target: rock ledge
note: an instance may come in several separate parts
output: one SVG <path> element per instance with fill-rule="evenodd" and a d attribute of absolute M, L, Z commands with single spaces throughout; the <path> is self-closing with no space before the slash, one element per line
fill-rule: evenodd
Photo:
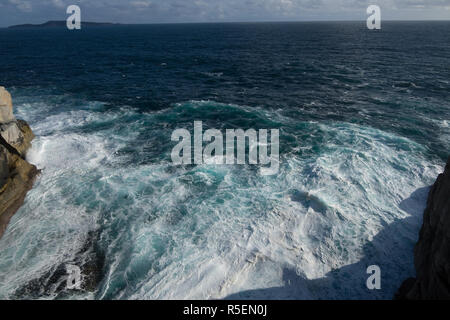
<path fill-rule="evenodd" d="M 5 88 L 0 86 L 0 238 L 1 238 L 11 218 L 23 203 L 27 192 L 31 189 L 35 179 L 39 171 L 36 167 L 25 160 L 26 151 L 31 147 L 31 141 L 35 137 L 28 124 L 22 120 L 16 120 L 13 114 L 13 109 L 11 96 Z"/>

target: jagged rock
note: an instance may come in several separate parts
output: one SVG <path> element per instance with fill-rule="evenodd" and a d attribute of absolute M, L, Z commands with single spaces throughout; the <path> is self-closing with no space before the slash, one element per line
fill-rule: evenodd
<path fill-rule="evenodd" d="M 6 164 L 7 164 L 8 169 L 0 173 L 3 178 L 4 182 L 0 189 L 0 237 L 2 236 L 10 219 L 23 203 L 26 194 L 31 188 L 34 182 L 35 178 L 39 172 L 35 166 L 29 163 L 16 154 L 11 154 L 5 147 L 1 146 L 0 151 L 1 152 L 0 159 L 7 158 L 7 163 L 2 163 L 0 167 L 5 168 Z"/>
<path fill-rule="evenodd" d="M 17 149 L 16 147 L 21 145 L 23 143 L 24 139 L 23 135 L 18 126 L 16 121 L 11 121 L 13 122 L 4 123 L 0 124 L 0 133 L 3 138 L 11 145 Z"/>
<path fill-rule="evenodd" d="M 6 142 L 12 146 L 24 157 L 26 152 L 31 146 L 31 141 L 34 137 L 34 136 L 30 128 L 26 122 L 22 120 L 16 120 L 13 114 L 13 108 L 11 96 L 5 88 L 0 86 L 0 134 Z"/>
<path fill-rule="evenodd" d="M 31 140 L 35 137 L 27 123 L 22 120 L 16 120 L 12 113 L 12 103 L 10 94 L 6 91 L 4 87 L 0 87 L 0 237 L 2 236 L 10 219 L 23 203 L 26 194 L 31 188 L 36 177 L 39 172 L 35 166 L 27 162 L 24 157 L 31 144 Z"/>
<path fill-rule="evenodd" d="M 10 175 L 9 170 L 9 166 L 6 148 L 2 145 L 0 145 L 0 186 L 2 186 L 3 187 L 6 183 Z"/>
<path fill-rule="evenodd" d="M 420 232 L 419 239 L 414 251 L 415 265 L 417 275 L 415 279 L 408 279 L 403 283 L 396 296 L 397 299 L 409 299 L 413 300 L 420 299 L 443 299 L 450 300 L 450 158 L 449 158 L 443 174 L 440 174 L 430 191 L 424 216 L 423 224 Z"/>
<path fill-rule="evenodd" d="M 13 113 L 12 100 L 11 96 L 7 90 L 4 87 L 0 86 L 0 123 L 7 123 L 15 120 Z"/>
<path fill-rule="evenodd" d="M 35 136 L 27 122 L 23 120 L 18 119 L 17 122 L 18 127 L 21 132 L 23 136 L 23 141 L 21 145 L 16 146 L 16 149 L 23 155 L 25 155 L 27 150 L 31 147 L 31 142 L 35 137 Z"/>
<path fill-rule="evenodd" d="M 13 296 L 14 299 L 37 299 L 48 298 L 63 299 L 72 294 L 80 294 L 90 292 L 95 292 L 102 278 L 102 272 L 104 264 L 105 256 L 97 245 L 98 241 L 99 233 L 92 231 L 89 234 L 82 248 L 70 259 L 60 264 L 56 265 L 39 277 L 31 280 L 15 292 Z M 79 289 L 68 289 L 67 286 L 68 275 L 67 270 L 67 265 L 74 265 L 79 267 L 81 272 L 81 283 Z"/>
<path fill-rule="evenodd" d="M 0 134 L 5 140 L 9 144 L 17 150 L 22 156 L 26 156 L 26 152 L 31 146 L 31 142 L 34 138 L 34 135 L 29 126 L 25 121 L 21 120 L 17 120 L 15 121 L 3 124 L 0 123 Z"/>

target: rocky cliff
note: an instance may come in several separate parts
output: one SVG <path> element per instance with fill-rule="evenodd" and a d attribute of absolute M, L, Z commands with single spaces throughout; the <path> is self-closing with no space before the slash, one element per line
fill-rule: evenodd
<path fill-rule="evenodd" d="M 443 174 L 440 174 L 429 193 L 426 209 L 424 213 L 424 221 L 414 253 L 416 273 L 416 278 L 407 279 L 400 288 L 396 298 L 401 299 L 450 299 L 450 158 L 449 158 Z"/>
<path fill-rule="evenodd" d="M 35 137 L 27 123 L 22 120 L 16 120 L 13 114 L 13 109 L 11 96 L 5 88 L 0 86 L 0 237 L 2 236 L 10 219 L 23 203 L 26 194 L 31 187 L 38 172 L 37 168 L 25 160 L 26 151 L 31 147 L 31 140 Z"/>

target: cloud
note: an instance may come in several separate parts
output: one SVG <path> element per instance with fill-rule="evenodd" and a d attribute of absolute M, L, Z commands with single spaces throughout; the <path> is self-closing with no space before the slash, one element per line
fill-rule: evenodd
<path fill-rule="evenodd" d="M 9 4 L 10 3 L 16 6 L 20 11 L 27 12 L 31 12 L 32 10 L 32 5 L 30 1 L 18 0 L 9 0 Z"/>
<path fill-rule="evenodd" d="M 450 20 L 450 0 L 0 0 L 3 5 L 0 15 L 0 24 L 26 23 L 31 21 L 42 22 L 53 19 L 64 19 L 66 15 L 65 8 L 70 4 L 80 5 L 84 19 L 92 21 L 106 21 L 126 23 L 185 22 L 242 21 L 294 20 L 364 20 L 366 16 L 365 8 L 374 3 L 381 7 L 383 17 L 387 19 L 439 19 Z"/>
<path fill-rule="evenodd" d="M 53 0 L 51 1 L 54 6 L 59 8 L 63 8 L 67 7 L 65 3 L 61 0 Z"/>
<path fill-rule="evenodd" d="M 152 2 L 150 1 L 131 1 L 130 5 L 134 7 L 139 9 L 143 9 L 148 8 L 152 6 Z"/>

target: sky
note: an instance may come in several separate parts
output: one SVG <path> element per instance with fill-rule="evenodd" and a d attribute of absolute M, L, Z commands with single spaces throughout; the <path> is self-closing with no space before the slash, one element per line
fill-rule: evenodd
<path fill-rule="evenodd" d="M 66 8 L 73 4 L 80 6 L 82 21 L 129 23 L 165 23 L 198 22 L 284 21 L 344 20 L 363 20 L 367 19 L 366 9 L 369 5 L 374 4 L 380 6 L 382 19 L 389 20 L 450 20 L 450 0 L 0 0 L 0 27 L 25 23 L 41 23 L 51 20 L 67 20 Z"/>

